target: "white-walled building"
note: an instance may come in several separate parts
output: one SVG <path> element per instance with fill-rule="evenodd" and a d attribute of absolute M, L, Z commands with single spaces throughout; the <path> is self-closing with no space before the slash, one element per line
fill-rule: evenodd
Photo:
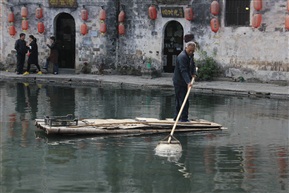
<path fill-rule="evenodd" d="M 220 10 L 215 16 L 210 9 L 213 0 L 155 0 L 151 1 L 131 0 L 26 0 L 1 0 L 0 10 L 1 14 L 0 21 L 0 62 L 4 70 L 16 64 L 14 45 L 21 32 L 34 35 L 38 40 L 40 65 L 44 64 L 49 51 L 45 43 L 50 36 L 55 36 L 60 46 L 60 55 L 59 62 L 60 68 L 68 68 L 73 69 L 77 72 L 86 64 L 92 65 L 92 72 L 102 65 L 105 69 L 124 74 L 133 74 L 140 75 L 148 69 L 152 69 L 159 74 L 173 71 L 176 56 L 184 47 L 184 36 L 190 34 L 201 47 L 194 57 L 199 58 L 201 53 L 206 52 L 208 56 L 213 57 L 219 65 L 223 67 L 225 76 L 234 78 L 242 76 L 246 79 L 256 79 L 264 81 L 289 81 L 289 64 L 288 60 L 289 54 L 289 33 L 285 25 L 285 19 L 288 12 L 288 0 L 217 0 Z M 28 9 L 27 19 L 29 24 L 28 30 L 22 30 L 22 22 L 21 9 L 24 5 Z M 153 20 L 149 17 L 148 10 L 153 3 L 157 11 L 157 18 Z M 194 18 L 190 21 L 186 19 L 186 13 L 187 7 L 192 8 Z M 213 25 L 215 32 L 212 31 L 210 24 L 212 18 L 216 18 L 219 22 L 219 28 Z M 39 19 L 35 17 L 35 11 L 40 6 L 43 11 L 43 17 Z M 39 33 L 37 26 L 38 22 L 43 22 L 45 29 L 44 33 Z M 118 16 L 122 9 L 125 13 L 125 18 L 123 22 L 118 22 Z M 83 21 L 81 13 L 83 9 L 88 10 L 88 19 Z M 84 23 L 89 28 L 86 35 L 81 34 L 81 27 Z M 15 26 L 16 32 L 15 36 L 9 35 L 9 29 L 11 25 Z M 9 14 L 12 10 L 16 19 L 13 23 L 8 21 Z M 106 20 L 100 20 L 100 12 L 103 8 L 106 12 Z M 261 16 L 260 25 L 252 22 L 255 15 Z M 126 30 L 122 36 L 118 31 L 119 25 Z M 106 24 L 106 32 L 101 34 L 100 30 L 104 30 L 103 25 Z"/>

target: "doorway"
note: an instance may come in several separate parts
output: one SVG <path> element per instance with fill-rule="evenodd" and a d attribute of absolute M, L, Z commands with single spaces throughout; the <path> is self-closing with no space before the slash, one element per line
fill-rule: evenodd
<path fill-rule="evenodd" d="M 174 69 L 176 63 L 176 59 L 178 55 L 183 49 L 183 37 L 184 31 L 182 26 L 179 22 L 175 21 L 170 21 L 167 25 L 165 29 L 164 36 L 164 72 L 171 73 L 175 70 Z"/>
<path fill-rule="evenodd" d="M 56 39 L 58 43 L 59 47 L 59 67 L 62 68 L 75 68 L 75 34 L 76 36 L 75 29 L 75 21 L 73 17 L 69 14 L 65 13 L 60 13 L 56 18 Z"/>

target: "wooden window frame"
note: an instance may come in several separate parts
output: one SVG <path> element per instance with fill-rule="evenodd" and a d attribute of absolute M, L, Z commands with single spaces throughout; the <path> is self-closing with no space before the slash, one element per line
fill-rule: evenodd
<path fill-rule="evenodd" d="M 225 9 L 225 26 L 229 27 L 234 26 L 250 26 L 250 4 L 251 0 L 226 0 Z"/>

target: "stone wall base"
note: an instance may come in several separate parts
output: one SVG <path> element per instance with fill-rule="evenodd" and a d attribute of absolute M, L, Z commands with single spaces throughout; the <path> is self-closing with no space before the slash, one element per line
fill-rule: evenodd
<path fill-rule="evenodd" d="M 249 69 L 242 69 L 232 68 L 228 68 L 225 72 L 225 77 L 231 78 L 236 81 L 241 80 L 255 82 L 288 82 L 289 80 L 289 72 L 271 71 L 257 70 Z"/>

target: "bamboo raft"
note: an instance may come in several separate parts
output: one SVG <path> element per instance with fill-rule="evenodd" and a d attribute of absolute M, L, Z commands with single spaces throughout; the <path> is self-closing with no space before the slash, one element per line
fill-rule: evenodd
<path fill-rule="evenodd" d="M 46 134 L 83 135 L 93 135 L 126 134 L 134 135 L 147 134 L 170 133 L 174 123 L 173 119 L 160 120 L 153 118 L 146 118 L 124 119 L 81 119 L 83 120 L 74 119 L 70 114 L 64 117 L 58 118 L 45 117 L 44 119 L 36 119 L 35 124 L 39 129 L 43 130 Z M 204 120 L 192 120 L 189 122 L 178 122 L 175 132 L 185 132 L 208 131 L 220 130 L 224 129 L 222 125 Z"/>

